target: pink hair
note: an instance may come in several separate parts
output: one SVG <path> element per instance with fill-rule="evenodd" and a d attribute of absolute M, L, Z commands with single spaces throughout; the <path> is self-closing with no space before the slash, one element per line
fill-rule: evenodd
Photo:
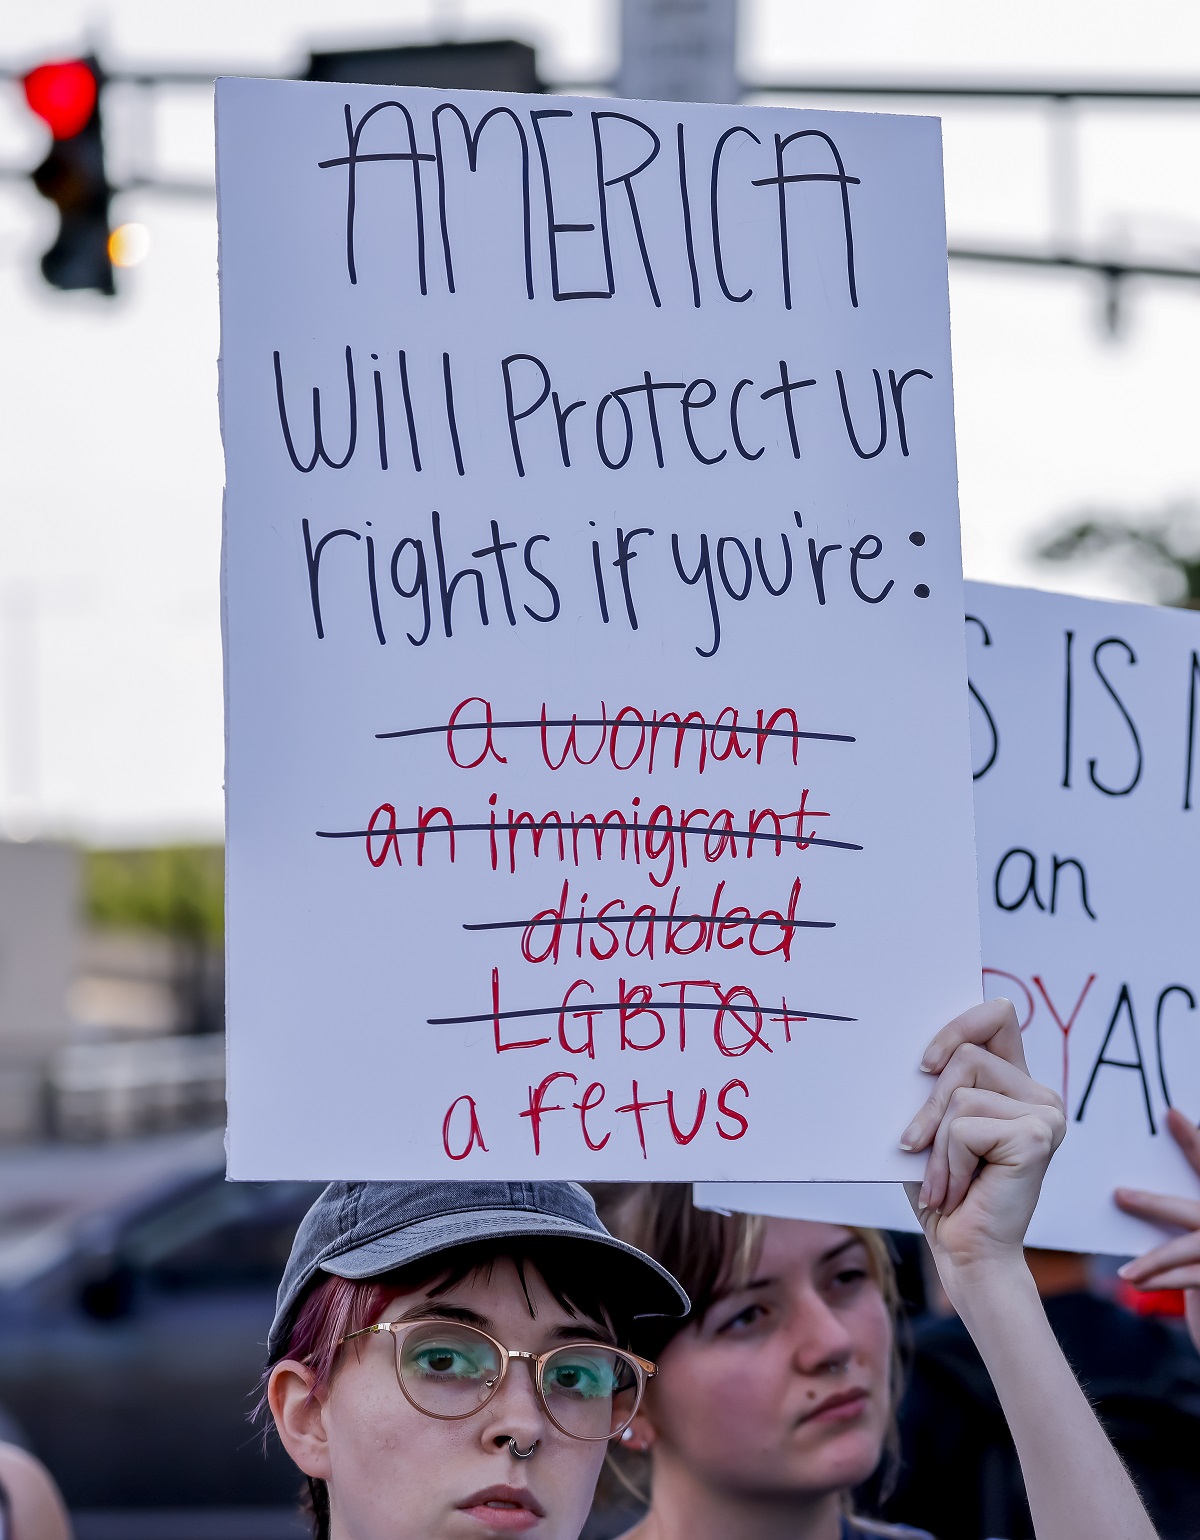
<path fill-rule="evenodd" d="M 378 1280 L 357 1281 L 329 1275 L 303 1302 L 289 1336 L 284 1356 L 302 1361 L 315 1375 L 313 1394 L 324 1391 L 329 1384 L 339 1344 L 347 1334 L 373 1324 L 396 1291 L 395 1286 Z"/>
<path fill-rule="evenodd" d="M 347 1334 L 373 1324 L 396 1291 L 395 1286 L 378 1280 L 357 1281 L 329 1275 L 311 1291 L 300 1307 L 279 1360 L 290 1359 L 302 1363 L 313 1372 L 314 1380 L 309 1395 L 310 1400 L 326 1391 L 331 1380 L 339 1346 Z M 252 1414 L 254 1421 L 268 1412 L 267 1387 L 273 1363 L 265 1370 L 258 1401 Z"/>

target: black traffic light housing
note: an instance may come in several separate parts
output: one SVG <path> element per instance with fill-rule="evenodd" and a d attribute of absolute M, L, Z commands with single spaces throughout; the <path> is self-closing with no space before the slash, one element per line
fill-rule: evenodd
<path fill-rule="evenodd" d="M 111 188 L 106 176 L 100 104 L 102 76 L 95 58 L 47 63 L 30 72 L 24 79 L 26 97 L 31 109 L 49 125 L 53 137 L 49 152 L 31 174 L 34 186 L 59 209 L 60 227 L 57 238 L 41 259 L 41 271 L 49 284 L 63 290 L 94 290 L 106 295 L 115 294 L 112 262 L 109 253 Z"/>
<path fill-rule="evenodd" d="M 311 80 L 535 93 L 545 89 L 537 74 L 535 49 L 524 43 L 508 40 L 360 49 L 345 49 L 311 54 L 306 78 Z"/>

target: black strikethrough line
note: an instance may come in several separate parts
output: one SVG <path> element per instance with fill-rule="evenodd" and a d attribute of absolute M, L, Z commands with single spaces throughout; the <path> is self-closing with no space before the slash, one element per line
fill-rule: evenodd
<path fill-rule="evenodd" d="M 726 1011 L 735 1016 L 741 1013 L 760 1015 L 766 1020 L 783 1020 L 789 1022 L 805 1020 L 851 1023 L 858 1021 L 854 1017 L 796 1009 L 783 1005 L 754 1007 L 713 1002 L 697 1002 L 677 1000 L 637 1002 L 633 1001 L 593 1003 L 581 1001 L 572 1004 L 502 1011 L 491 1011 L 456 1017 L 427 1019 L 428 1025 L 448 1025 L 473 1024 L 551 1015 L 600 1013 L 615 1010 L 623 1010 L 632 1012 L 689 1010 Z"/>
<path fill-rule="evenodd" d="M 491 830 L 502 832 L 526 830 L 543 836 L 560 831 L 591 831 L 598 834 L 641 831 L 659 834 L 678 833 L 695 839 L 724 838 L 751 840 L 768 840 L 779 845 L 795 845 L 804 850 L 812 845 L 854 851 L 864 850 L 860 844 L 806 835 L 802 836 L 755 831 L 702 828 L 627 821 L 608 823 L 557 820 L 553 823 L 459 823 L 404 827 L 384 826 L 373 829 L 334 831 L 314 831 L 316 837 L 330 839 L 370 838 L 375 839 L 412 835 L 450 834 Z M 647 855 L 648 862 L 661 859 Z"/>
<path fill-rule="evenodd" d="M 760 737 L 774 736 L 787 738 L 850 743 L 857 742 L 853 735 L 775 728 L 766 728 L 718 723 L 682 721 L 676 722 L 650 720 L 639 717 L 636 721 L 620 721 L 608 718 L 588 719 L 540 719 L 474 722 L 447 724 L 377 733 L 376 739 L 397 739 L 442 733 L 511 728 L 526 729 L 546 727 L 611 727 L 628 730 L 639 727 L 643 730 L 659 728 L 666 732 L 681 730 L 708 731 Z"/>
<path fill-rule="evenodd" d="M 768 925 L 785 928 L 835 928 L 836 921 L 786 920 L 780 917 L 682 914 L 631 914 L 621 913 L 590 917 L 571 917 L 493 922 L 464 923 L 462 928 L 467 931 L 485 931 L 542 927 L 547 925 L 580 926 L 597 924 L 616 925 L 623 923 L 677 923 L 681 925 L 695 922 L 740 925 Z"/>

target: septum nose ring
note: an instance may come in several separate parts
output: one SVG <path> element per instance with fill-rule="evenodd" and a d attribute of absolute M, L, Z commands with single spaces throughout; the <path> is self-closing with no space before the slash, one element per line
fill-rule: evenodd
<path fill-rule="evenodd" d="M 508 1447 L 511 1454 L 516 1458 L 520 1460 L 527 1460 L 533 1455 L 541 1440 L 535 1439 L 528 1449 L 523 1451 L 518 1448 L 515 1438 L 510 1437 L 508 1441 Z"/>

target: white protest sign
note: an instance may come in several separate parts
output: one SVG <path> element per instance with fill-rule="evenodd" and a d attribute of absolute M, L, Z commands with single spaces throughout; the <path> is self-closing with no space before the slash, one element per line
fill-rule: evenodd
<path fill-rule="evenodd" d="M 929 1020 L 963 1009 L 979 986 L 939 129 L 934 119 L 227 80 L 218 85 L 227 692 L 230 1173 L 237 1177 L 896 1177 L 912 1169 L 890 1136 L 920 1083 L 913 1065 Z"/>
<path fill-rule="evenodd" d="M 1115 1208 L 1111 1194 L 1118 1185 L 1197 1196 L 1200 1185 L 1163 1126 L 1168 1105 L 1200 1119 L 1200 618 L 1193 613 L 970 583 L 966 584 L 980 902 L 985 993 L 1011 997 L 1023 1022 L 1030 1072 L 1064 1096 L 1069 1134 L 1053 1162 L 1029 1236 L 1032 1244 L 1121 1254 L 1142 1250 L 1158 1232 Z M 901 1189 L 838 1183 L 807 1191 L 778 1183 L 697 1191 L 702 1205 L 916 1229 Z"/>
<path fill-rule="evenodd" d="M 746 1182 L 698 1182 L 693 1185 L 693 1201 L 698 1208 L 725 1213 L 742 1213 L 916 1233 L 921 1233 L 902 1183 L 877 1181 Z"/>

